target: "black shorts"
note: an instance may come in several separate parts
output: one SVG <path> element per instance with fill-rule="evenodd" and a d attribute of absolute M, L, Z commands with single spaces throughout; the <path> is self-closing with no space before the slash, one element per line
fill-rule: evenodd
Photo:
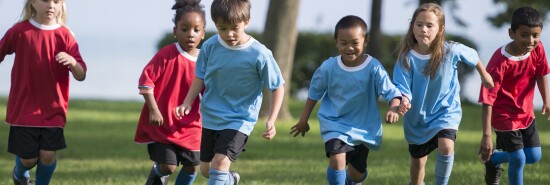
<path fill-rule="evenodd" d="M 236 130 L 229 129 L 221 130 L 213 130 L 202 128 L 200 160 L 204 162 L 211 162 L 213 158 L 216 153 L 226 155 L 232 162 L 236 161 L 238 157 L 241 153 L 245 151 L 245 146 L 247 142 L 248 136 L 245 134 Z"/>
<path fill-rule="evenodd" d="M 63 128 L 37 127 L 30 127 L 10 126 L 8 145 L 8 152 L 20 157 L 24 159 L 28 159 L 39 158 L 40 150 L 55 151 L 60 150 L 66 148 L 65 138 L 64 137 Z"/>
<path fill-rule="evenodd" d="M 150 159 L 158 163 L 162 163 L 174 165 L 179 165 L 180 163 L 184 166 L 195 166 L 199 165 L 199 159 L 200 151 L 190 151 L 184 148 L 182 148 L 176 145 L 160 143 L 156 142 L 157 143 L 152 143 L 147 146 Z"/>
<path fill-rule="evenodd" d="M 524 129 L 517 130 L 513 131 L 495 131 L 496 135 L 496 148 L 508 152 L 512 152 L 516 151 L 525 147 L 541 147 L 538 132 L 536 126 L 535 120 L 533 120 L 530 126 Z"/>
<path fill-rule="evenodd" d="M 364 145 L 351 146 L 344 142 L 339 139 L 331 139 L 325 143 L 325 148 L 326 156 L 329 158 L 331 154 L 346 153 L 346 164 L 352 165 L 355 169 L 361 173 L 365 173 L 367 166 L 367 161 L 368 155 L 370 150 Z"/>
<path fill-rule="evenodd" d="M 441 138 L 445 138 L 450 139 L 454 142 L 456 139 L 456 134 L 457 130 L 451 129 L 444 129 L 440 131 L 434 137 L 427 142 L 421 145 L 409 144 L 409 152 L 412 158 L 421 158 L 428 155 L 434 150 L 439 147 L 438 146 L 438 139 Z"/>

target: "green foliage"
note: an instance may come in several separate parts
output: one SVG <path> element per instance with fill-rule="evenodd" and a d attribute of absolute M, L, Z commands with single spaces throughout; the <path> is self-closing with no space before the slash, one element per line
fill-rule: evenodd
<path fill-rule="evenodd" d="M 68 148 L 58 152 L 58 165 L 51 183 L 58 185 L 76 184 L 81 185 L 126 185 L 143 184 L 152 164 L 148 156 L 146 146 L 132 142 L 143 102 L 98 101 L 92 100 L 71 100 L 65 135 Z M 286 122 L 277 122 L 277 135 L 273 141 L 264 140 L 261 135 L 265 128 L 260 120 L 247 143 L 247 149 L 230 168 L 241 173 L 241 183 L 248 185 L 299 185 L 326 184 L 325 174 L 328 164 L 319 130 L 319 126 L 315 110 L 309 121 L 311 129 L 304 137 L 293 138 L 288 134 L 291 126 L 298 121 L 294 119 Z M 382 148 L 378 151 L 370 151 L 368 162 L 369 177 L 364 183 L 382 185 L 406 184 L 409 178 L 408 167 L 409 161 L 408 146 L 404 139 L 401 121 L 395 124 L 384 124 L 384 134 Z M 481 108 L 477 105 L 463 105 L 463 116 L 455 147 L 455 160 L 450 184 L 483 184 L 483 165 L 477 160 L 477 152 L 481 135 Z M 0 149 L 4 150 L 0 158 L 0 184 L 10 184 L 14 156 L 6 152 L 9 125 L 0 124 L 0 135 L 5 141 L 0 143 Z M 550 181 L 550 175 L 544 172 L 550 171 L 550 158 L 544 158 L 534 165 L 526 165 L 524 176 L 525 184 L 545 184 Z M 550 148 L 550 123 L 537 112 L 537 120 L 542 148 Z M 426 168 L 426 184 L 433 184 L 435 157 L 435 151 L 430 155 Z M 299 117 L 304 103 L 290 100 L 289 105 L 294 117 Z M 6 99 L 0 97 L 0 119 L 5 119 Z M 205 184 L 207 179 L 199 175 L 195 184 Z M 386 109 L 386 103 L 380 104 L 382 115 Z M 169 185 L 174 183 L 176 175 L 171 175 Z M 503 173 L 501 180 L 506 184 L 507 174 Z M 35 173 L 33 168 L 31 174 L 34 178 Z M 503 168 L 508 169 L 505 163 Z"/>
<path fill-rule="evenodd" d="M 550 4 L 548 1 L 536 0 L 523 0 L 519 1 L 515 0 L 493 0 L 494 4 L 504 6 L 504 8 L 496 14 L 488 17 L 487 20 L 495 27 L 499 28 L 505 25 L 510 23 L 510 20 L 512 16 L 513 11 L 517 8 L 528 6 L 534 8 L 545 17 L 550 11 Z"/>

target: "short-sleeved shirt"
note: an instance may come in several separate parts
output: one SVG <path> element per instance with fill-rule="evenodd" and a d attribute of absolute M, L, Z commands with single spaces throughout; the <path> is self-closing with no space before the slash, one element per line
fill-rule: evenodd
<path fill-rule="evenodd" d="M 543 44 L 539 41 L 537 45 L 531 52 L 521 56 L 513 56 L 506 52 L 505 45 L 496 50 L 493 55 L 487 66 L 487 72 L 492 76 L 494 84 L 493 88 L 489 89 L 482 87 L 479 98 L 479 102 L 492 106 L 491 126 L 496 130 L 503 131 L 509 131 L 528 128 L 534 118 L 533 99 L 536 82 L 536 78 L 547 75 L 550 71 L 548 66 L 548 62 L 544 50 Z"/>
<path fill-rule="evenodd" d="M 86 71 L 86 66 L 80 54 L 78 45 L 72 33 L 67 27 L 60 25 L 42 25 L 31 19 L 16 24 L 8 30 L 0 41 L 0 63 L 6 55 L 15 53 L 14 63 L 11 74 L 11 85 L 7 107 L 6 122 L 13 126 L 36 127 L 56 127 L 63 128 L 66 123 L 66 117 L 69 99 L 69 95 L 70 69 L 56 61 L 55 56 L 61 52 L 64 52 L 72 56 L 82 67 Z"/>
<path fill-rule="evenodd" d="M 431 55 L 422 55 L 411 49 L 408 54 L 409 71 L 403 65 L 404 60 L 398 61 L 394 68 L 394 82 L 399 89 L 406 97 L 410 99 L 412 107 L 404 116 L 404 131 L 406 140 L 410 144 L 423 144 L 427 142 L 441 130 L 446 129 L 451 129 L 458 130 L 462 114 L 460 98 L 460 85 L 458 79 L 457 67 L 459 62 L 463 62 L 469 66 L 474 66 L 478 63 L 479 59 L 477 52 L 473 49 L 459 43 L 451 42 L 445 43 L 445 57 L 439 66 L 433 78 L 425 73 L 425 67 L 430 62 Z"/>
<path fill-rule="evenodd" d="M 325 143 L 329 140 L 337 138 L 352 146 L 363 144 L 370 149 L 375 150 L 379 149 L 382 141 L 382 122 L 378 106 L 378 99 L 381 95 L 387 102 L 396 97 L 401 97 L 401 93 L 393 84 L 386 71 L 377 59 L 367 55 L 367 57 L 361 65 L 353 67 L 348 67 L 343 64 L 340 56 L 330 58 L 323 62 L 321 66 L 315 71 L 310 84 L 309 93 L 309 98 L 313 100 L 318 100 L 322 99 L 318 113 L 322 137 Z"/>
<path fill-rule="evenodd" d="M 204 80 L 205 88 L 200 110 L 203 117 L 203 127 L 213 130 L 233 129 L 248 135 L 250 134 L 257 120 L 262 100 L 262 88 L 265 87 L 270 90 L 274 90 L 282 86 L 285 82 L 278 66 L 269 49 L 251 37 L 248 42 L 237 46 L 228 46 L 217 34 L 204 42 L 202 46 L 197 60 L 196 77 Z"/>
<path fill-rule="evenodd" d="M 161 49 L 151 60 L 145 67 L 139 79 L 139 83 L 140 93 L 153 93 L 155 99 L 160 112 L 163 118 L 163 125 L 159 126 L 150 125 L 149 116 L 150 112 L 146 104 L 143 106 L 135 135 L 134 141 L 138 143 L 147 143 L 156 142 L 168 144 L 175 144 L 191 151 L 199 151 L 201 138 L 201 118 L 199 112 L 199 100 L 198 98 L 193 102 L 191 111 L 185 116 L 180 119 L 176 118 L 175 111 L 176 107 L 182 104 L 190 88 L 192 82 L 195 77 L 194 71 L 196 58 L 183 51 L 179 44 L 175 43 L 167 46 Z"/>

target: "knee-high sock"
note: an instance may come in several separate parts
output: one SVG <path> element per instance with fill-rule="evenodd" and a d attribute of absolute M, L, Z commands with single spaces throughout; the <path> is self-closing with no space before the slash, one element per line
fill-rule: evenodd
<path fill-rule="evenodd" d="M 184 171 L 184 169 L 181 169 L 177 176 L 175 183 L 175 185 L 191 185 L 194 181 L 197 175 L 197 172 L 193 173 L 194 174 L 189 174 Z"/>
<path fill-rule="evenodd" d="M 364 174 L 362 178 L 360 179 L 362 180 L 356 181 L 355 181 L 352 179 L 351 178 L 349 175 L 349 172 L 348 174 L 346 170 L 346 182 L 351 182 L 360 183 L 364 181 L 368 176 L 368 169 L 366 169 Z"/>
<path fill-rule="evenodd" d="M 523 171 L 525 163 L 525 154 L 523 150 L 524 149 L 521 149 L 514 152 L 508 152 L 509 158 L 509 165 L 508 174 L 509 184 L 512 185 L 522 185 L 523 183 Z"/>
<path fill-rule="evenodd" d="M 509 156 L 508 152 L 504 152 L 496 151 L 491 155 L 490 160 L 491 162 L 496 165 L 500 165 L 502 163 L 508 163 L 509 161 Z"/>
<path fill-rule="evenodd" d="M 25 177 L 30 177 L 30 173 L 29 172 L 32 167 L 30 168 L 24 167 L 22 163 L 20 158 L 17 155 L 15 159 L 14 176 L 17 178 L 15 179 L 19 179 Z"/>
<path fill-rule="evenodd" d="M 447 185 L 449 178 L 451 174 L 454 161 L 454 154 L 447 155 L 443 155 L 439 153 L 437 153 L 436 159 L 435 172 L 435 176 L 436 184 L 439 185 Z"/>
<path fill-rule="evenodd" d="M 541 153 L 541 147 L 527 147 L 523 149 L 525 156 L 527 165 L 528 164 L 533 164 L 537 162 L 541 159 L 542 154 Z"/>
<path fill-rule="evenodd" d="M 335 170 L 330 167 L 330 166 L 327 168 L 327 172 L 326 177 L 329 184 L 330 185 L 345 185 L 346 175 L 346 171 L 344 170 Z"/>
<path fill-rule="evenodd" d="M 50 184 L 50 181 L 56 168 L 57 160 L 55 160 L 52 164 L 48 165 L 43 164 L 42 162 L 38 162 L 36 172 L 36 185 L 46 185 Z"/>
<path fill-rule="evenodd" d="M 209 172 L 209 176 L 207 185 L 232 185 L 233 183 L 233 179 L 230 174 L 229 171 L 222 171 L 210 169 Z"/>

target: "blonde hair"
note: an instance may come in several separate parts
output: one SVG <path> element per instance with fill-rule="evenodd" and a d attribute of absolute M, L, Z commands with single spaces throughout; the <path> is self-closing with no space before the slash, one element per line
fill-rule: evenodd
<path fill-rule="evenodd" d="M 418 15 L 420 13 L 425 11 L 434 13 L 438 19 L 439 29 L 438 33 L 435 38 L 430 45 L 431 58 L 424 71 L 425 74 L 433 78 L 440 64 L 444 62 L 445 54 L 445 40 L 444 35 L 445 17 L 442 8 L 438 4 L 432 3 L 426 3 L 421 5 L 416 9 L 410 22 L 409 27 L 407 33 L 401 42 L 400 46 L 400 50 L 398 56 L 398 61 L 401 61 L 403 66 L 408 70 L 410 70 L 410 67 L 408 59 L 408 54 L 410 50 L 412 50 L 415 44 L 418 44 L 413 32 L 414 22 Z"/>
<path fill-rule="evenodd" d="M 26 0 L 25 5 L 23 9 L 21 17 L 20 22 L 26 21 L 33 17 L 36 13 L 36 10 L 33 8 L 32 3 L 36 0 Z M 65 25 L 66 24 L 67 14 L 67 10 L 66 5 L 64 0 L 60 0 L 62 1 L 62 7 L 60 12 L 57 16 L 56 19 L 57 23 L 61 25 Z"/>

